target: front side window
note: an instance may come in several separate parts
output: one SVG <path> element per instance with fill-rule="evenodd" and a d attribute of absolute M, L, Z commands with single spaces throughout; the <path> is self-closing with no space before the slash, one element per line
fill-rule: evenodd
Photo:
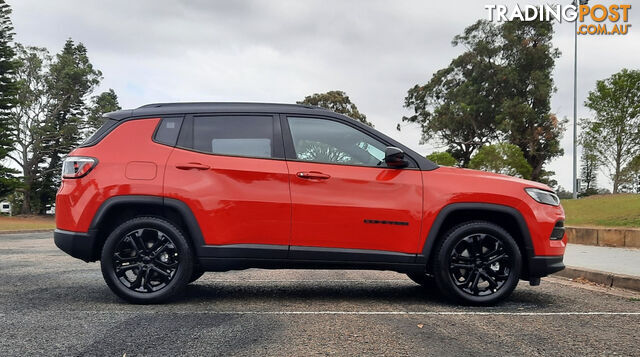
<path fill-rule="evenodd" d="M 288 121 L 292 137 L 297 159 L 312 162 L 367 166 L 383 166 L 385 153 L 386 145 L 379 141 L 352 127 L 332 120 L 293 117 L 289 117 Z"/>
<path fill-rule="evenodd" d="M 274 139 L 273 120 L 272 116 L 195 116 L 193 120 L 193 149 L 200 151 L 214 154 L 264 158 L 273 158 L 273 143 Z"/>

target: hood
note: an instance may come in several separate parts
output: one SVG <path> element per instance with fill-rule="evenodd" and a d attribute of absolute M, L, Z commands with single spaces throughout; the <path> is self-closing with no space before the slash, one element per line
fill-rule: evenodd
<path fill-rule="evenodd" d="M 519 184 L 524 187 L 530 187 L 537 188 L 553 192 L 554 190 L 547 185 L 542 183 L 524 179 L 497 173 L 469 169 L 443 166 L 440 166 L 437 170 L 452 175 L 496 181 L 496 183 L 505 182 Z"/>

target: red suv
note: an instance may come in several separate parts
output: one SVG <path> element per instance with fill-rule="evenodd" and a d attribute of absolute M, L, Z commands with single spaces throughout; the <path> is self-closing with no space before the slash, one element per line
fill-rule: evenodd
<path fill-rule="evenodd" d="M 501 175 L 437 165 L 380 132 L 344 116 L 313 106 L 246 103 L 176 103 L 146 105 L 140 108 L 107 113 L 104 125 L 64 160 L 61 186 L 57 195 L 55 244 L 66 253 L 88 262 L 100 260 L 104 279 L 115 294 L 133 303 L 153 303 L 169 299 L 205 272 L 253 268 L 371 269 L 404 272 L 413 280 L 426 287 L 436 286 L 448 297 L 467 304 L 492 304 L 510 295 L 521 278 L 536 286 L 542 277 L 562 269 L 565 246 L 564 213 L 557 196 L 544 184 Z"/>

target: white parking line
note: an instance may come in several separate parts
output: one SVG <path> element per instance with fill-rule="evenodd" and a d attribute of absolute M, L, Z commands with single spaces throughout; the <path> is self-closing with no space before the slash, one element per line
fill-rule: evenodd
<path fill-rule="evenodd" d="M 313 279 L 300 280 L 296 279 L 271 280 L 261 279 L 244 279 L 240 280 L 224 279 L 217 279 L 213 280 L 204 278 L 199 279 L 206 282 L 231 282 L 235 283 L 248 282 L 264 282 L 268 283 L 277 282 L 290 282 L 315 283 L 338 282 L 338 283 L 343 282 L 353 283 L 356 282 L 366 283 L 379 282 L 401 282 L 410 283 L 419 286 L 408 279 L 372 279 L 368 280 L 364 279 L 335 279 L 331 280 Z"/>
<path fill-rule="evenodd" d="M 462 311 L 430 311 L 426 312 L 414 311 L 219 311 L 203 312 L 205 311 L 196 313 L 210 314 L 231 315 L 415 315 L 426 316 L 433 315 L 437 316 L 462 315 L 494 315 L 517 316 L 573 316 L 571 315 L 580 316 L 616 315 L 629 316 L 640 316 L 640 312 L 545 312 L 484 312 Z"/>
<path fill-rule="evenodd" d="M 129 315 L 134 314 L 188 314 L 211 315 L 367 315 L 380 316 L 384 315 L 449 316 L 484 316 L 488 315 L 503 316 L 640 316 L 640 312 L 608 312 L 602 311 L 586 312 L 580 311 L 558 312 L 511 312 L 489 311 L 75 311 L 63 310 L 61 311 L 47 311 L 39 312 L 35 311 L 25 313 L 37 314 L 50 313 L 58 313 L 71 314 L 75 313 L 98 314 L 125 314 Z M 7 314 L 0 313 L 0 317 L 5 317 Z M 21 316 L 26 312 L 20 312 Z"/>

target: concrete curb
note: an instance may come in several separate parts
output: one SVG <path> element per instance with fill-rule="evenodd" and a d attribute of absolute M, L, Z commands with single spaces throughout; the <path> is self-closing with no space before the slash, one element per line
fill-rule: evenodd
<path fill-rule="evenodd" d="M 595 227 L 580 227 L 566 226 L 566 232 L 567 238 L 569 243 L 588 245 L 614 247 L 640 248 L 640 229 L 634 228 L 617 228 Z"/>
<path fill-rule="evenodd" d="M 612 287 L 640 291 L 640 277 L 594 270 L 584 268 L 572 267 L 568 266 L 563 270 L 552 275 L 554 275 L 572 279 L 582 279 L 607 286 L 608 287 Z"/>
<path fill-rule="evenodd" d="M 31 233 L 53 232 L 55 230 L 53 229 L 40 229 L 38 230 L 8 230 L 0 231 L 0 235 L 9 234 Z"/>

